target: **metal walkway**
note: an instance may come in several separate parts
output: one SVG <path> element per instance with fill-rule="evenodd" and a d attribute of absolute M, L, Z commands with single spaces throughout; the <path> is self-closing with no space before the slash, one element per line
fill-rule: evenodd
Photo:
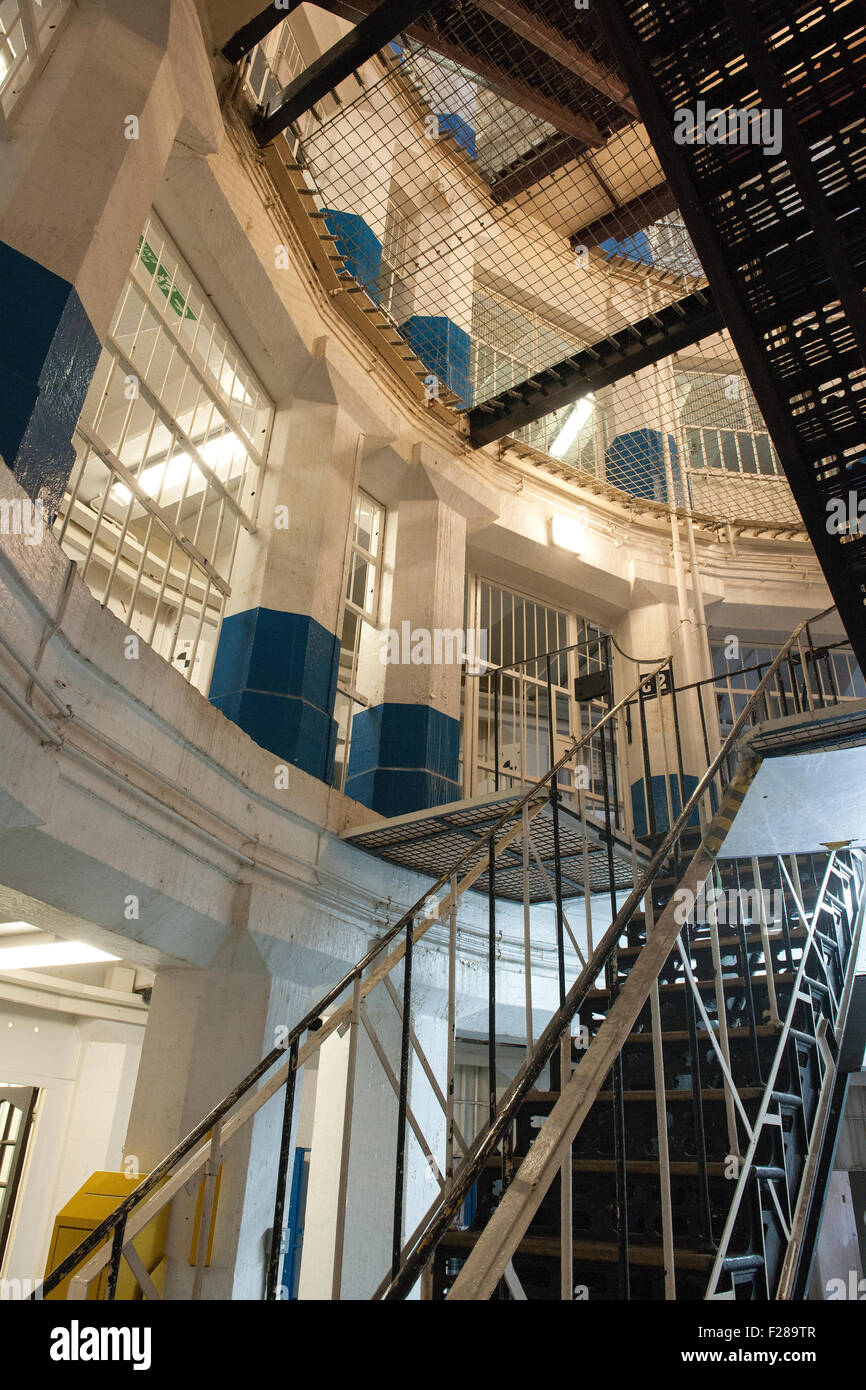
<path fill-rule="evenodd" d="M 343 839 L 385 860 L 438 879 L 475 842 L 478 846 L 478 859 L 486 858 L 485 838 L 494 826 L 525 794 L 526 788 L 508 795 L 496 792 L 401 816 L 342 832 Z M 528 853 L 524 863 L 524 833 L 519 833 L 496 857 L 495 897 L 522 903 L 524 899 L 524 872 L 528 886 L 527 897 L 533 903 L 555 901 L 556 851 L 551 803 L 546 799 L 528 828 Z M 563 897 L 583 896 L 588 882 L 590 894 L 610 891 L 606 834 L 603 820 L 588 812 L 582 817 L 563 800 L 559 802 L 560 871 Z M 611 842 L 615 890 L 633 886 L 632 844 L 622 832 L 612 831 Z M 490 893 L 487 869 L 473 883 L 474 892 Z M 642 868 L 649 862 L 649 854 L 636 848 L 638 862 Z"/>

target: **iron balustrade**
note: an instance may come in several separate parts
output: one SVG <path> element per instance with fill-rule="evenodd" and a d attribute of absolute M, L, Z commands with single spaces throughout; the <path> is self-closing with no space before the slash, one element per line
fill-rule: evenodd
<path fill-rule="evenodd" d="M 402 1298 L 424 1270 L 489 1159 L 501 1164 L 506 1199 L 514 1166 L 511 1140 L 514 1118 L 547 1063 L 564 1086 L 571 1046 L 566 1044 L 572 1021 L 602 976 L 612 1003 L 629 983 L 621 968 L 634 917 L 642 900 L 650 919 L 663 884 L 682 881 L 684 836 L 700 813 L 702 845 L 688 867 L 700 858 L 706 879 L 724 834 L 718 812 L 710 826 L 700 806 L 718 778 L 721 808 L 729 812 L 736 776 L 721 780 L 740 735 L 764 715 L 766 695 L 784 662 L 792 658 L 811 619 L 800 624 L 763 675 L 733 727 L 686 800 L 677 702 L 691 689 L 676 687 L 670 658 L 664 658 L 587 730 L 525 791 L 511 795 L 501 814 L 495 809 L 467 849 L 290 1031 L 282 1046 L 274 1048 L 154 1169 L 128 1197 L 46 1278 L 39 1295 L 51 1292 L 70 1275 L 69 1297 L 80 1296 L 107 1265 L 106 1298 L 115 1296 L 121 1259 L 126 1258 L 146 1298 L 159 1297 L 132 1244 L 137 1232 L 194 1178 L 205 1178 L 193 1297 L 201 1297 L 216 1175 L 228 1142 L 277 1092 L 284 1091 L 272 1238 L 266 1269 L 265 1298 L 279 1297 L 281 1245 L 298 1069 L 337 1029 L 351 1029 L 332 1288 L 333 1298 L 341 1293 L 355 1062 L 360 1027 L 364 1028 L 398 1102 L 390 1271 L 374 1296 Z M 581 850 L 564 852 L 562 839 L 575 819 L 562 805 L 558 775 L 596 745 L 605 755 L 615 724 L 622 738 L 628 711 L 635 710 L 642 731 L 640 755 L 648 786 L 660 755 L 665 774 L 667 826 L 654 819 L 654 795 L 645 795 L 646 833 L 636 837 L 625 801 L 626 832 L 617 839 L 616 815 L 609 793 L 595 846 L 596 858 L 604 860 L 611 924 L 594 946 L 591 913 L 593 897 L 587 834 L 592 824 L 583 807 L 577 819 L 583 836 Z M 488 1077 L 487 1120 L 478 1135 L 460 1134 L 454 1112 L 457 903 L 473 886 L 487 893 Z M 528 1056 L 512 1085 L 497 1100 L 497 904 L 503 876 L 512 871 L 516 845 L 522 856 Z M 447 1074 L 441 1086 L 413 1027 L 414 947 L 440 919 L 448 928 L 449 977 Z M 539 1039 L 533 1040 L 529 881 L 533 855 L 538 866 L 537 882 L 554 905 L 558 1005 Z M 621 1050 L 612 1060 L 619 1295 L 629 1296 L 630 1259 L 625 1108 Z M 699 1084 L 698 1019 L 713 1032 L 691 969 L 692 953 L 712 949 L 717 1000 L 725 997 L 718 939 L 685 930 L 681 939 L 682 981 L 689 999 L 688 1047 L 694 1074 Z M 403 1234 L 410 1129 L 441 1191 L 407 1241 Z M 445 1160 L 440 1166 L 413 1110 L 412 1070 L 417 1058 L 445 1118 Z M 383 982 L 399 1018 L 399 1066 L 392 1068 L 363 1001 Z M 719 1013 L 719 1039 L 710 1040 L 724 1075 L 729 1132 L 733 1134 L 743 1106 L 732 1079 L 729 1040 L 723 1030 L 723 1006 Z M 583 952 L 569 922 L 567 903 L 576 896 L 573 861 L 582 859 L 587 952 Z M 624 842 L 630 846 L 633 887 L 618 910 L 614 857 Z M 570 1198 L 563 1183 L 562 1296 L 570 1282 Z M 702 1139 L 699 1166 L 707 1242 L 713 1243 L 713 1216 L 708 1199 L 706 1141 Z M 548 875 L 531 835 L 546 818 L 553 841 L 552 873 Z M 749 1020 L 756 1039 L 757 1015 L 749 977 L 749 950 L 740 926 Z M 660 963 L 643 999 L 652 996 L 654 1028 L 658 1025 Z M 568 988 L 567 936 L 582 968 Z M 822 692 L 805 680 L 802 697 L 810 708 L 818 708 Z M 786 919 L 780 939 L 789 967 L 792 963 L 792 933 Z M 835 971 L 850 957 L 852 933 L 842 937 Z M 509 1262 L 505 1288 L 519 1298 L 520 1281 Z M 659 739 L 646 736 L 650 706 L 658 713 Z M 761 922 L 768 976 L 774 974 L 768 933 Z M 844 989 L 836 978 L 837 1018 L 842 1018 Z M 679 813 L 671 803 L 671 780 L 680 791 Z M 402 988 L 387 978 L 402 963 Z M 666 746 L 665 709 L 676 755 Z M 755 1050 L 756 1080 L 769 1085 L 760 1075 L 761 1059 Z M 698 1132 L 702 1122 L 700 1097 L 694 1118 Z M 761 758 L 749 755 L 753 771 Z"/>

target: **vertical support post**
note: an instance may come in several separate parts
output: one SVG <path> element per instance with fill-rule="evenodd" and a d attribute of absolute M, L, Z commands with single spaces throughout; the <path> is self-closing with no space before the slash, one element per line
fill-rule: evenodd
<path fill-rule="evenodd" d="M 445 1169 L 446 1185 L 450 1185 L 454 1171 L 454 1102 L 456 1033 L 456 948 L 458 907 L 457 902 L 457 876 L 452 874 L 450 883 L 451 903 L 449 918 L 448 1011 L 446 1102 L 446 1146 Z"/>
<path fill-rule="evenodd" d="M 564 1002 L 566 993 L 564 945 L 564 918 L 563 914 L 558 779 L 555 775 L 550 782 L 550 796 L 552 812 L 554 851 L 554 867 L 557 923 L 557 951 L 559 994 L 560 1005 Z M 546 677 L 548 708 L 548 735 L 550 768 L 556 762 L 554 735 L 555 706 L 552 683 L 550 658 L 548 654 L 546 662 Z"/>
<path fill-rule="evenodd" d="M 685 982 L 684 988 L 689 1050 L 699 1188 L 700 1222 L 703 1237 L 708 1246 L 712 1239 L 712 1222 L 708 1175 L 700 1058 L 697 1033 L 696 1010 L 693 995 Z M 686 958 L 690 960 L 688 926 L 679 934 Z"/>
<path fill-rule="evenodd" d="M 403 1005 L 397 1131 L 397 1153 L 395 1171 L 394 1205 L 392 1241 L 392 1279 L 397 1277 L 399 1271 L 402 1247 L 403 1205 L 405 1174 L 405 1156 L 411 1035 L 411 980 L 414 937 L 414 917 L 407 922 L 403 980 Z"/>
<path fill-rule="evenodd" d="M 349 1050 L 344 1108 L 341 1155 L 337 1200 L 337 1214 L 331 1299 L 339 1302 L 341 1295 L 343 1257 L 345 1236 L 349 1165 L 360 1013 L 361 993 L 361 975 L 356 975 L 353 987 Z M 405 1136 L 405 1114 L 402 1130 Z M 404 1017 L 404 1035 L 407 1030 Z"/>
<path fill-rule="evenodd" d="M 573 1210 L 572 1187 L 573 1165 L 572 1157 L 573 1149 L 570 1143 L 563 1159 L 560 1175 L 561 1199 L 561 1248 L 560 1253 L 561 1301 L 573 1301 L 573 1241 L 572 1218 Z M 571 1038 L 567 1029 L 560 1041 L 560 1066 L 562 1085 L 566 1085 L 570 1075 L 571 1059 Z"/>
<path fill-rule="evenodd" d="M 495 885 L 496 860 L 494 839 L 489 841 L 488 886 L 488 1109 L 490 1125 L 494 1124 L 496 1109 L 496 912 Z"/>
<path fill-rule="evenodd" d="M 124 1215 L 115 1227 L 112 1240 L 112 1249 L 109 1263 L 106 1290 L 106 1301 L 115 1301 L 123 1247 L 125 1243 L 126 1215 Z"/>
<path fill-rule="evenodd" d="M 497 669 L 493 673 L 493 726 L 494 744 L 494 789 L 498 792 L 500 788 L 499 772 L 500 760 L 500 679 L 501 672 Z"/>
<path fill-rule="evenodd" d="M 522 812 L 522 874 L 524 953 L 524 971 L 526 1026 L 526 1044 L 527 1060 L 531 1056 L 534 1044 L 533 1029 L 532 1000 L 531 937 L 531 913 L 529 880 L 530 830 L 528 807 L 524 806 Z"/>
<path fill-rule="evenodd" d="M 272 1234 L 272 1242 L 267 1275 L 266 1300 L 276 1299 L 279 1282 L 286 1183 L 289 1164 L 292 1122 L 295 1093 L 298 1044 L 297 1038 L 291 1045 L 285 1095 Z M 212 1156 L 214 1143 L 212 1135 L 211 1150 Z"/>
<path fill-rule="evenodd" d="M 659 1150 L 659 1181 L 664 1267 L 665 1300 L 676 1300 L 676 1278 L 674 1248 L 669 1149 L 667 1125 L 666 1091 L 658 980 L 653 982 L 650 998 L 654 1079 L 658 1146 Z M 652 914 L 652 903 L 647 901 L 647 931 L 651 930 Z"/>
<path fill-rule="evenodd" d="M 753 884 L 758 893 L 759 915 L 759 926 L 765 962 L 770 1017 L 768 1022 L 777 1029 L 781 1023 L 778 1006 L 775 976 L 775 963 L 770 943 L 765 899 L 758 856 L 751 856 Z"/>
<path fill-rule="evenodd" d="M 196 1265 L 191 1300 L 200 1300 L 202 1291 L 217 1180 L 222 1159 L 221 1142 L 222 1121 L 218 1120 L 211 1131 L 210 1146 L 206 1167 L 196 1254 Z M 279 1198 L 284 1191 L 286 1170 L 282 1163 L 283 1149 L 281 1145 L 277 1192 L 271 1248 L 268 1266 L 266 1298 L 271 1299 L 275 1297 L 276 1280 L 272 1291 L 271 1281 L 274 1268 L 278 1277 L 282 1229 L 282 1204 Z M 294 1087 L 294 1070 L 286 1086 Z M 297 1042 L 293 1048 L 297 1056 Z M 289 1133 L 292 1126 L 289 1118 Z"/>

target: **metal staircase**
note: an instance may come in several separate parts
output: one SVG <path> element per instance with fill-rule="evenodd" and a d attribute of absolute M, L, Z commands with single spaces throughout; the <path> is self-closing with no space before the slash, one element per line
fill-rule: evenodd
<path fill-rule="evenodd" d="M 720 917 L 737 916 L 730 924 L 687 923 L 622 1047 L 624 1146 L 617 1146 L 616 1091 L 606 1080 L 557 1173 L 511 1255 L 509 1278 L 498 1287 L 503 1295 L 535 1299 L 779 1298 L 804 1285 L 802 1237 L 812 1165 L 823 1142 L 835 1071 L 832 1043 L 838 1032 L 863 870 L 844 854 L 723 862 L 719 874 Z M 467 1259 L 561 1098 L 560 1089 L 531 1092 L 517 1112 L 507 1167 L 499 1155 L 486 1161 L 477 1181 L 473 1217 L 464 1230 L 447 1232 L 435 1254 L 432 1297 L 476 1298 L 479 1284 Z M 635 914 L 616 953 L 614 981 L 588 990 L 578 1014 L 582 1029 L 571 1043 L 567 1075 L 579 1081 L 586 1040 L 596 1037 L 617 993 L 641 956 L 652 912 Z M 674 877 L 661 875 L 652 892 L 653 912 L 663 911 L 675 886 Z M 761 911 L 744 921 L 758 901 L 779 907 L 779 921 L 768 922 Z M 617 1194 L 617 1172 L 624 1172 L 625 1211 Z M 747 910 L 732 914 L 733 895 Z"/>
<path fill-rule="evenodd" d="M 691 0 L 610 0 L 598 13 L 662 165 L 761 410 L 860 664 L 866 663 L 866 535 L 859 512 L 866 499 L 866 321 L 866 121 L 862 98 L 866 61 L 862 7 L 848 0 L 728 0 L 715 7 Z M 709 119 L 713 111 L 758 117 L 763 110 L 781 124 L 781 148 L 751 142 L 757 126 L 717 137 Z M 692 113 L 694 139 L 681 143 L 683 113 Z M 709 123 L 703 139 L 701 112 Z"/>
<path fill-rule="evenodd" d="M 342 1297 L 345 1230 L 366 1214 L 348 1204 L 358 1042 L 364 1032 L 381 1066 L 381 1086 L 393 1095 L 392 1172 L 380 1165 L 364 1176 L 372 1202 L 390 1180 L 390 1267 L 371 1297 L 399 1300 L 420 1284 L 424 1297 L 478 1298 L 802 1297 L 843 1078 L 838 1065 L 866 901 L 866 867 L 858 849 L 725 860 L 722 847 L 762 762 L 762 747 L 792 722 L 822 746 L 863 739 L 863 710 L 841 704 L 804 621 L 764 670 L 723 743 L 712 739 L 713 692 L 706 682 L 678 690 L 671 660 L 654 663 L 619 700 L 608 687 L 606 712 L 554 761 L 542 778 L 509 794 L 381 824 L 367 850 L 424 869 L 424 854 L 447 866 L 423 894 L 261 1062 L 48 1277 L 37 1296 L 80 1298 L 99 1286 L 113 1299 L 121 1261 L 127 1260 L 146 1299 L 160 1297 L 137 1253 L 134 1238 L 170 1201 L 198 1198 L 201 1207 L 191 1297 L 206 1295 L 208 1239 L 221 1164 L 232 1160 L 231 1140 L 264 1106 L 282 1096 L 281 1143 L 275 1158 L 273 1231 L 284 1233 L 297 1078 L 303 1063 L 339 1033 L 349 1041 L 330 1294 Z M 455 1109 L 458 908 L 470 891 L 486 902 L 488 1096 L 478 1133 L 462 1133 Z M 527 1033 L 525 1061 L 504 1095 L 496 1090 L 499 1008 L 498 919 L 522 882 Z M 553 907 L 558 1004 L 539 1037 L 533 1033 L 532 907 L 545 899 Z M 425 1053 L 416 985 L 427 953 L 447 963 L 447 1049 Z M 614 794 L 613 767 L 629 746 L 643 772 L 643 802 Z M 602 935 L 592 928 L 593 860 L 606 862 L 610 914 Z M 729 924 L 706 920 L 707 885 L 745 893 Z M 263 1297 L 280 1298 L 283 1239 L 271 1241 Z M 589 808 L 577 768 L 603 770 L 603 816 Z M 700 777 L 685 735 L 700 728 L 707 757 Z M 422 1211 L 416 1175 L 420 1157 L 435 1195 Z M 631 854 L 631 887 L 623 899 L 622 856 Z M 420 1087 L 434 1098 L 434 1119 L 419 1107 Z M 393 1011 L 390 1035 L 381 1031 L 382 1012 Z"/>

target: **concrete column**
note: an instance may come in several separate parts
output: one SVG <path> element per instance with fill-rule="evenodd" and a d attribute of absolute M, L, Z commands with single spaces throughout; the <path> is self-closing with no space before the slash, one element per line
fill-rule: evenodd
<path fill-rule="evenodd" d="M 358 1036 L 349 1155 L 347 1198 L 341 1286 L 341 1299 L 369 1299 L 391 1265 L 398 1098 L 362 1024 Z M 329 1037 L 321 1050 L 312 1137 L 299 1296 L 303 1300 L 331 1299 L 341 1157 L 344 1131 L 344 1108 L 350 1035 Z M 406 1129 L 403 1235 L 411 1234 L 435 1196 L 439 1186 L 410 1126 Z M 440 1168 L 444 1163 L 444 1116 L 414 1054 L 410 1066 L 409 1104 Z M 395 1077 L 399 1077 L 401 1025 L 396 1009 L 381 987 L 365 1002 L 368 1014 Z M 439 1081 L 444 1077 L 447 1041 L 445 1017 L 434 1017 L 421 1000 L 423 986 L 413 1007 L 413 1028 Z M 395 971 L 394 986 L 401 990 L 400 973 Z M 430 967 L 441 972 L 441 959 Z"/>
<path fill-rule="evenodd" d="M 122 284 L 177 135 L 203 154 L 218 149 L 222 124 L 193 0 L 87 0 L 77 5 L 49 63 L 19 111 L 12 114 L 9 142 L 0 143 L 0 304 L 6 331 L 0 351 L 0 453 L 26 490 L 52 513 L 58 509 L 74 459 L 71 439 Z"/>
<path fill-rule="evenodd" d="M 649 659 L 673 656 L 675 682 L 680 686 L 696 680 L 696 635 L 690 624 L 681 623 L 676 603 L 660 601 L 632 609 L 614 629 L 614 638 L 624 651 L 640 660 L 640 665 L 616 656 L 615 674 L 617 699 L 638 685 L 638 671 L 647 672 L 657 663 Z M 676 735 L 671 701 L 666 695 L 661 702 L 653 695 L 644 706 L 656 830 L 669 829 L 668 791 L 674 818 L 681 808 L 678 775 Z M 691 690 L 678 697 L 679 736 L 683 762 L 684 798 L 690 795 L 707 765 L 696 692 Z M 649 828 L 639 710 L 636 705 L 631 708 L 632 740 L 621 749 L 621 763 L 624 774 L 624 794 L 630 796 L 633 820 L 637 836 L 645 835 Z M 704 693 L 705 711 L 709 722 L 711 697 Z M 715 752 L 710 728 L 711 754 Z"/>
<path fill-rule="evenodd" d="M 431 462 L 424 463 L 419 449 L 409 485 L 397 509 L 397 534 L 391 607 L 380 657 L 386 661 L 383 701 L 354 717 L 346 793 L 383 814 L 398 815 L 460 798 L 458 759 L 459 755 L 461 662 L 463 648 L 466 517 L 461 494 L 446 484 Z"/>
<path fill-rule="evenodd" d="M 139 1172 L 147 1173 L 276 1045 L 275 1026 L 295 1023 L 309 1003 L 309 984 L 273 979 L 252 933 L 256 922 L 274 906 L 245 885 L 237 889 L 235 923 L 207 969 L 172 967 L 157 971 L 124 1149 L 127 1162 L 134 1158 Z M 284 1093 L 280 1092 L 227 1144 L 220 1181 L 212 1258 L 205 1277 L 203 1296 L 210 1299 L 263 1297 L 267 1247 L 273 1212 Z M 195 1272 L 191 1258 L 199 1184 L 192 1193 L 181 1192 L 172 1203 L 167 1245 L 169 1263 L 166 1289 L 168 1298 L 189 1298 Z"/>
<path fill-rule="evenodd" d="M 210 700 L 261 746 L 313 776 L 330 781 L 337 733 L 333 715 L 340 646 L 339 632 L 344 592 L 346 553 L 352 516 L 361 435 L 346 413 L 337 406 L 323 357 L 314 360 L 299 384 L 291 406 L 278 414 L 255 536 L 242 532 L 233 573 L 233 592 L 222 624 L 210 690 Z"/>
<path fill-rule="evenodd" d="M 673 402 L 660 402 L 657 375 L 654 366 L 644 369 L 612 389 L 609 400 L 614 420 L 614 436 L 605 453 L 605 472 L 608 481 L 635 496 L 668 502 L 672 501 L 666 479 L 665 455 L 662 429 L 666 427 L 674 477 L 674 500 L 679 492 L 677 440 L 667 417 Z"/>

